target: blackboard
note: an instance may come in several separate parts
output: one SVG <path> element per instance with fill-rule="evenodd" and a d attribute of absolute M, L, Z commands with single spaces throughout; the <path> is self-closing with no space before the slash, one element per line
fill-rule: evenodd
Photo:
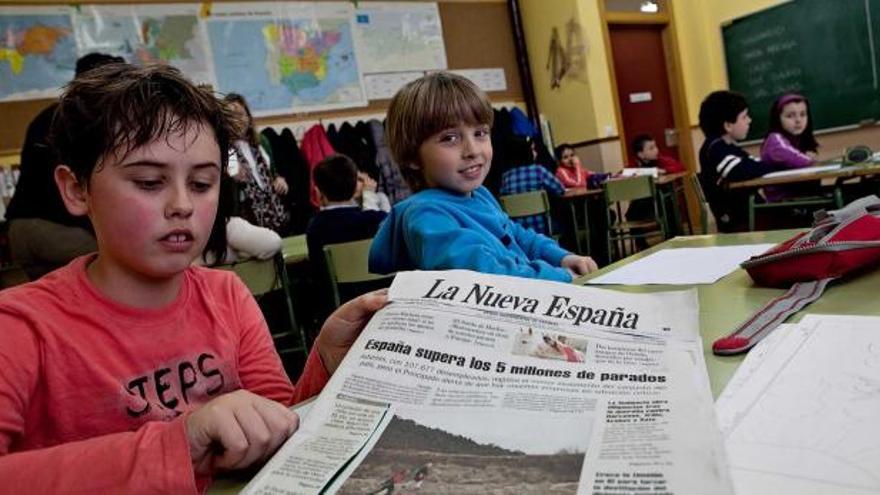
<path fill-rule="evenodd" d="M 770 106 L 776 97 L 787 91 L 796 91 L 809 97 L 815 130 L 858 124 L 880 118 L 880 60 L 878 54 L 880 43 L 880 0 L 794 0 L 736 20 L 722 27 L 722 31 L 730 89 L 744 93 L 748 99 L 753 120 L 749 138 L 760 139 L 766 134 Z"/>

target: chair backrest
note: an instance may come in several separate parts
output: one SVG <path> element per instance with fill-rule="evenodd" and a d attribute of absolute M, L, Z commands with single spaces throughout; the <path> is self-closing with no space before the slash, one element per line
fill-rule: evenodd
<path fill-rule="evenodd" d="M 649 176 L 639 176 L 635 177 L 615 179 L 607 181 L 604 185 L 604 190 L 606 202 L 610 204 L 622 201 L 631 201 L 637 199 L 654 197 L 654 185 L 653 178 Z"/>
<path fill-rule="evenodd" d="M 218 268 L 230 270 L 237 274 L 256 298 L 269 292 L 280 288 L 279 279 L 276 269 L 276 262 L 272 259 L 263 260 L 255 259 L 239 262 L 226 265 L 222 265 Z"/>
<path fill-rule="evenodd" d="M 30 280 L 24 269 L 17 265 L 12 265 L 0 268 L 0 289 L 9 288 L 29 282 Z"/>
<path fill-rule="evenodd" d="M 332 288 L 336 306 L 340 304 L 339 284 L 355 283 L 392 278 L 394 274 L 383 275 L 371 273 L 368 268 L 369 251 L 372 239 L 363 239 L 365 240 L 353 241 L 344 243 L 330 244 L 324 246 L 324 252 L 326 264 Z"/>
<path fill-rule="evenodd" d="M 500 204 L 509 217 L 513 219 L 535 215 L 543 215 L 547 230 L 546 234 L 555 238 L 551 215 L 549 198 L 546 191 L 542 189 L 540 190 L 502 196 L 499 199 Z"/>
<path fill-rule="evenodd" d="M 515 218 L 540 214 L 549 214 L 550 209 L 549 200 L 546 191 L 542 189 L 537 191 L 501 196 L 499 199 L 503 209 L 511 218 Z"/>
<path fill-rule="evenodd" d="M 284 310 L 287 321 L 286 328 L 272 330 L 272 337 L 277 351 L 281 357 L 288 374 L 292 374 L 299 362 L 290 360 L 289 355 L 294 354 L 301 354 L 304 360 L 309 354 L 309 346 L 303 330 L 298 324 L 294 312 L 290 281 L 289 281 L 282 254 L 278 252 L 273 258 L 265 260 L 253 259 L 219 266 L 216 268 L 234 271 L 245 284 L 256 299 L 274 290 L 282 290 L 284 298 Z M 270 320 L 267 314 L 266 321 Z"/>
<path fill-rule="evenodd" d="M 688 180 L 690 183 L 699 202 L 701 222 L 701 234 L 708 234 L 708 228 L 709 216 L 711 213 L 703 190 L 698 177 L 695 173 L 688 176 Z"/>

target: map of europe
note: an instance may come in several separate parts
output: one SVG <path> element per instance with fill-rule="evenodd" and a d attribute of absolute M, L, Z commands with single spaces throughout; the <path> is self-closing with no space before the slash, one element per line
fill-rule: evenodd
<path fill-rule="evenodd" d="M 15 15 L 11 16 L 0 16 L 0 100 L 24 97 L 51 97 L 57 95 L 60 88 L 72 78 L 77 56 L 73 30 L 69 16 L 61 15 Z"/>
<path fill-rule="evenodd" d="M 268 19 L 247 19 L 209 21 L 209 33 L 219 91 L 241 93 L 246 97 L 254 115 L 264 115 L 356 106 L 366 103 L 355 54 L 350 21 L 347 17 L 321 17 L 275 21 Z"/>

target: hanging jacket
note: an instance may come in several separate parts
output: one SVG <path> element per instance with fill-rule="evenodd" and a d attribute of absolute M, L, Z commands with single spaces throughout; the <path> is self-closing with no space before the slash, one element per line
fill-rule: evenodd
<path fill-rule="evenodd" d="M 408 197 L 412 194 L 411 190 L 405 181 L 398 166 L 394 161 L 390 151 L 385 141 L 384 126 L 379 120 L 373 119 L 368 122 L 376 152 L 375 161 L 379 170 L 378 179 L 378 190 L 386 194 L 393 205 Z"/>
<path fill-rule="evenodd" d="M 309 129 L 305 134 L 302 140 L 301 149 L 303 155 L 308 164 L 309 178 L 309 193 L 310 203 L 316 208 L 320 205 L 317 188 L 313 180 L 313 171 L 317 164 L 324 158 L 336 153 L 330 142 L 324 129 L 320 124 L 316 124 Z"/>

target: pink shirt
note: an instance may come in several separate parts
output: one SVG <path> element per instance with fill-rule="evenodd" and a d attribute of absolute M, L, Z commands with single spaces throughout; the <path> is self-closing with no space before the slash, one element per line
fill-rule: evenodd
<path fill-rule="evenodd" d="M 312 353 L 296 389 L 288 380 L 258 306 L 242 282 L 231 272 L 195 267 L 186 270 L 178 299 L 162 309 L 140 309 L 121 305 L 100 294 L 87 278 L 85 268 L 91 256 L 83 256 L 38 281 L 0 292 L 0 481 L 0 493 L 194 493 L 205 490 L 210 480 L 194 478 L 185 431 L 185 415 L 221 394 L 243 388 L 288 405 L 318 393 L 329 378 L 317 354 Z"/>

